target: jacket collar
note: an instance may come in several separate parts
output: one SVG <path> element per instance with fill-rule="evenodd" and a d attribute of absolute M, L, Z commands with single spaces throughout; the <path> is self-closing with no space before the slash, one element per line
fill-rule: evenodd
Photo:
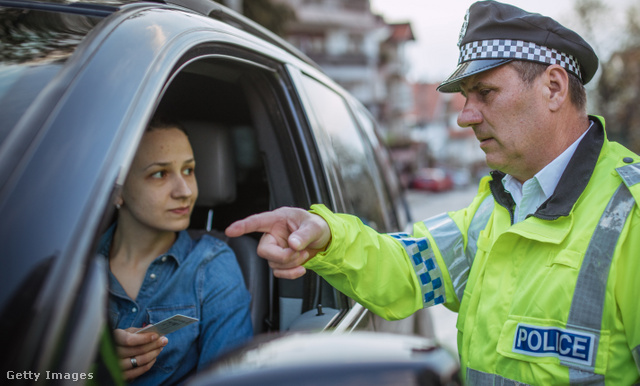
<path fill-rule="evenodd" d="M 561 177 L 554 193 L 541 205 L 533 216 L 546 220 L 554 220 L 562 216 L 568 216 L 576 202 L 586 187 L 595 168 L 605 137 L 603 123 L 597 117 L 589 116 L 590 120 L 594 123 L 578 146 Z M 510 194 L 506 192 L 502 184 L 502 179 L 506 174 L 495 169 L 491 174 L 490 188 L 495 199 L 500 205 L 508 209 L 513 217 L 513 208 L 515 204 Z"/>

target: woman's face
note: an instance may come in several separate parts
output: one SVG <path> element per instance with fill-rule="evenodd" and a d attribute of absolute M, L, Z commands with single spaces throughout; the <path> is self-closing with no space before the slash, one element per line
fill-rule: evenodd
<path fill-rule="evenodd" d="M 166 129 L 162 128 L 145 132 L 124 184 L 121 196 L 120 221 L 126 221 L 131 224 L 157 231 L 180 231 L 188 228 L 191 213 L 198 195 L 198 190 L 194 173 L 195 163 L 192 149 L 186 134 L 177 128 Z"/>

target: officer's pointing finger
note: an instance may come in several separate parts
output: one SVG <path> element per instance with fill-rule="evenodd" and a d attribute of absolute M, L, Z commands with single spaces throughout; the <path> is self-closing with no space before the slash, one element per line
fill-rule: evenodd
<path fill-rule="evenodd" d="M 233 223 L 226 228 L 225 233 L 228 237 L 238 237 L 248 233 L 257 232 L 266 232 L 270 229 L 271 225 L 275 219 L 271 212 L 261 213 L 262 214 L 253 215 L 241 220 L 239 220 Z"/>

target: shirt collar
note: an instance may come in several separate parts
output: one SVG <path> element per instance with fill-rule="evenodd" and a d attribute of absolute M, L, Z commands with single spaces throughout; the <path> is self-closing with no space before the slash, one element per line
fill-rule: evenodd
<path fill-rule="evenodd" d="M 176 240 L 172 246 L 167 253 L 162 256 L 170 256 L 175 259 L 179 265 L 185 260 L 188 254 L 192 247 L 192 241 L 187 231 L 183 231 L 179 232 Z"/>
<path fill-rule="evenodd" d="M 168 251 L 157 258 L 169 257 L 174 259 L 179 266 L 186 258 L 192 247 L 192 241 L 187 231 L 180 231 L 176 240 Z M 102 235 L 98 249 L 98 253 L 102 255 L 108 259 L 116 223 L 110 226 L 108 230 Z"/>
<path fill-rule="evenodd" d="M 581 141 L 593 125 L 593 121 L 591 121 L 589 128 L 562 153 L 542 169 L 533 177 L 537 182 L 543 192 L 546 199 L 550 198 L 557 186 L 563 173 Z M 502 179 L 504 187 L 511 192 L 522 191 L 522 183 L 521 183 L 511 175 L 505 175 L 503 179 Z"/>
<path fill-rule="evenodd" d="M 536 217 L 547 220 L 555 220 L 560 217 L 569 215 L 574 205 L 587 186 L 598 161 L 601 151 L 607 140 L 604 130 L 604 118 L 596 116 L 589 116 L 592 123 L 591 129 L 587 130 L 585 136 L 576 149 L 574 155 L 568 164 L 552 196 L 539 207 L 535 214 Z M 490 172 L 491 178 L 489 186 L 493 196 L 499 205 L 508 209 L 512 208 L 514 204 L 512 196 L 505 189 L 502 183 L 505 173 L 495 170 Z"/>
<path fill-rule="evenodd" d="M 561 177 L 568 164 L 575 152 L 579 144 L 586 134 L 591 128 L 593 126 L 593 122 L 591 122 L 589 128 L 560 155 L 536 174 L 536 177 L 547 199 L 554 193 Z"/>

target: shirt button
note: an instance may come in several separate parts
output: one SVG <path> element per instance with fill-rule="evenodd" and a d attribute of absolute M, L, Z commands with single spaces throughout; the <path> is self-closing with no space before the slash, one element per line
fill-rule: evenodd
<path fill-rule="evenodd" d="M 633 158 L 629 157 L 625 157 L 624 159 L 623 157 L 623 162 L 627 163 L 631 163 L 633 162 Z"/>
<path fill-rule="evenodd" d="M 137 313 L 137 308 L 135 307 L 133 307 L 131 311 L 135 313 L 136 311 Z"/>
<path fill-rule="evenodd" d="M 164 262 L 166 262 L 167 258 L 165 255 L 164 257 L 162 257 L 161 261 Z"/>
<path fill-rule="evenodd" d="M 150 276 L 150 278 L 155 280 L 156 278 L 156 274 L 155 273 L 151 273 Z"/>

